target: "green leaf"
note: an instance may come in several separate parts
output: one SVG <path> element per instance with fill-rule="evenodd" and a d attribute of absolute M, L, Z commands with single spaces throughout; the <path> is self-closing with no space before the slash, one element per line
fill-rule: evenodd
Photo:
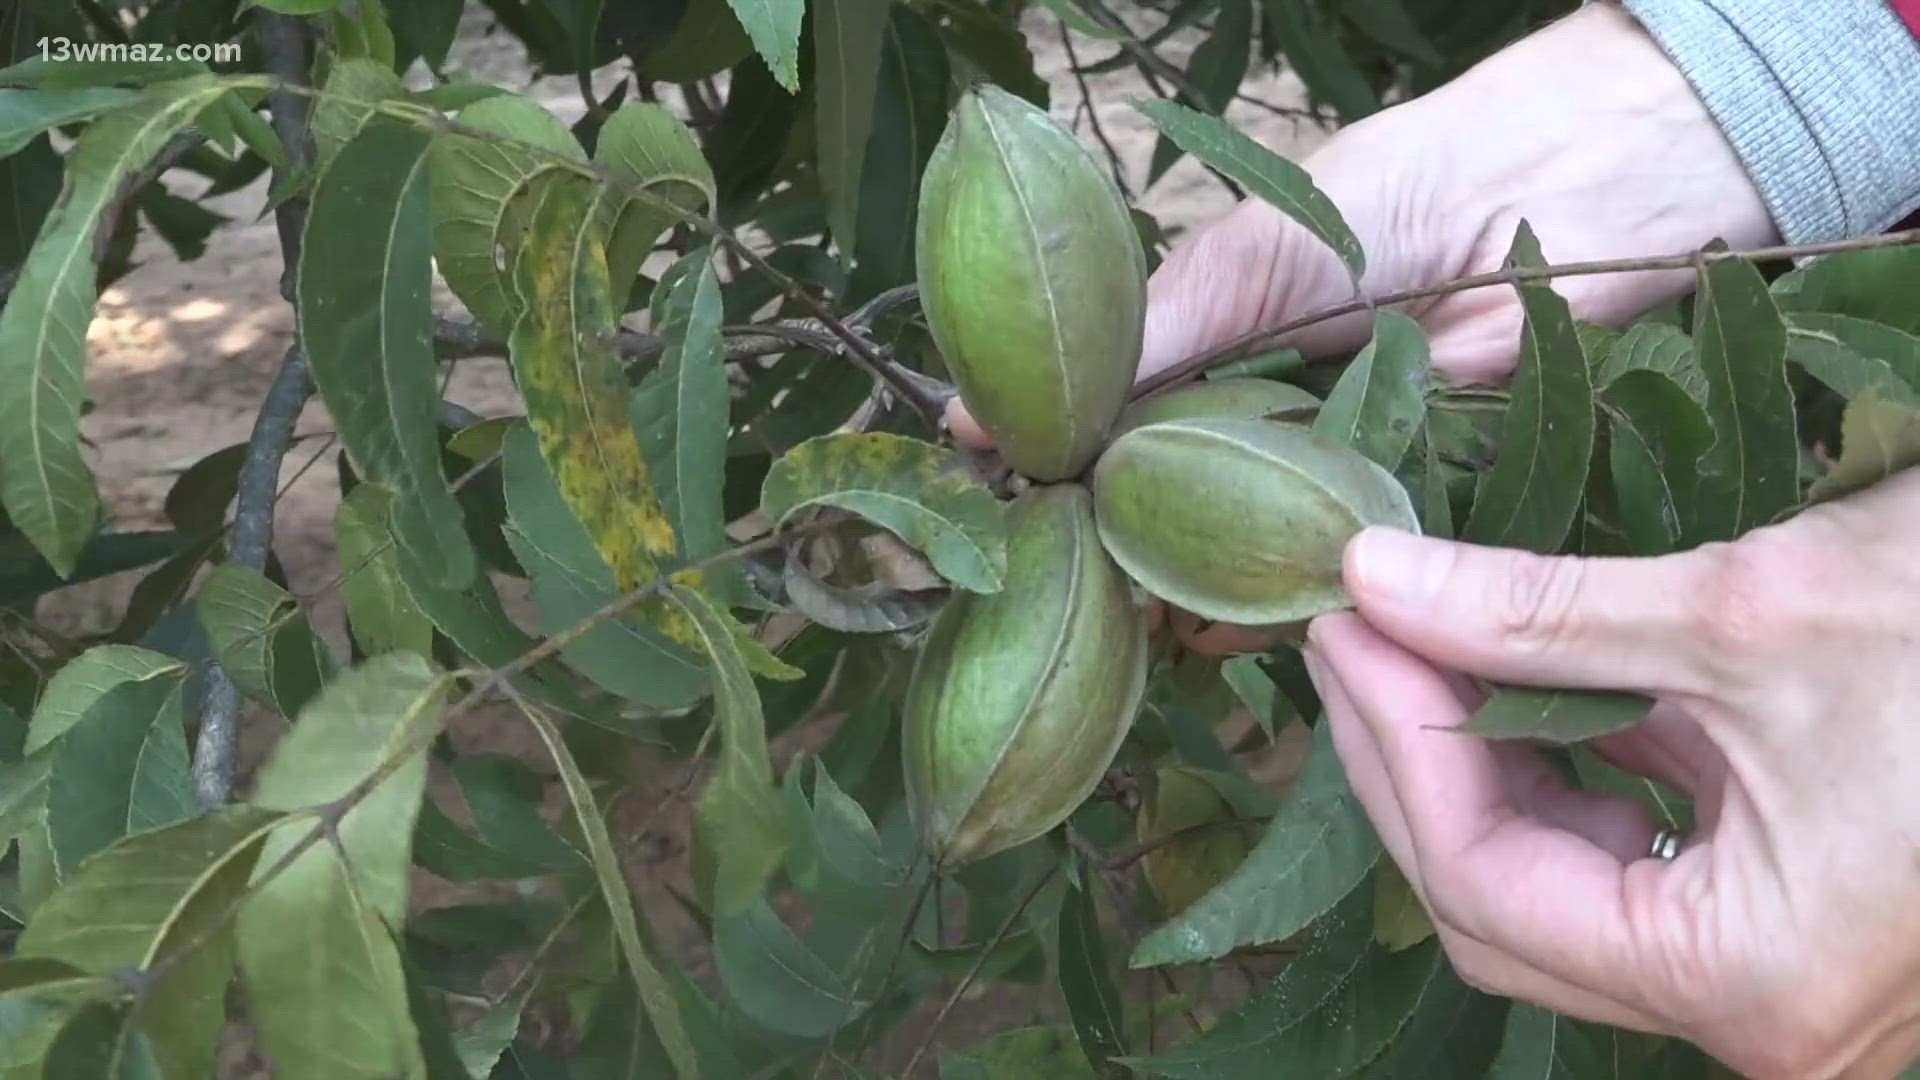
<path fill-rule="evenodd" d="M 1373 337 L 1348 366 L 1313 418 L 1313 430 L 1350 446 L 1389 470 L 1402 461 L 1425 416 L 1425 390 L 1431 370 L 1430 355 L 1425 334 L 1414 320 L 1396 311 L 1382 309 L 1376 313 Z"/>
<path fill-rule="evenodd" d="M 796 938 L 764 900 L 755 899 L 732 912 L 717 916 L 714 923 L 714 962 L 729 996 L 750 1019 L 770 1030 L 802 1038 L 820 1038 L 831 1034 L 863 1013 L 869 1004 L 855 998 L 838 973 Z"/>
<path fill-rule="evenodd" d="M 462 884 L 487 880 L 532 878 L 550 874 L 551 868 L 541 863 L 528 860 L 494 846 L 484 839 L 469 833 L 451 819 L 429 799 L 422 803 L 413 834 L 413 857 L 420 867 L 446 881 Z"/>
<path fill-rule="evenodd" d="M 814 438 L 797 446 L 772 465 L 762 486 L 762 509 L 775 523 L 783 523 L 805 508 L 825 504 L 855 513 L 885 528 L 927 555 L 935 570 L 962 589 L 989 594 L 1000 590 L 1006 570 L 1006 533 L 1001 504 L 953 452 L 903 436 L 881 433 L 840 433 Z"/>
<path fill-rule="evenodd" d="M 596 877 L 610 913 L 621 954 L 653 1024 L 655 1032 L 680 1077 L 696 1077 L 700 1073 L 673 991 L 646 951 L 638 915 L 603 816 L 591 789 L 559 732 L 545 715 L 521 702 L 523 712 L 536 729 L 559 770 L 581 832 L 587 843 Z"/>
<path fill-rule="evenodd" d="M 505 533 L 518 560 L 527 570 L 542 632 L 557 635 L 612 601 L 619 595 L 612 573 L 594 547 L 583 525 L 569 510 L 531 432 L 520 424 L 506 435 L 503 456 L 505 494 L 511 520 Z M 568 661 L 605 690 L 641 703 L 662 706 L 685 706 L 707 695 L 712 680 L 699 655 L 679 645 L 637 618 L 623 617 L 607 621 L 577 638 L 561 651 Z"/>
<path fill-rule="evenodd" d="M 327 14 L 339 6 L 341 0 L 250 0 L 251 4 L 282 14 L 301 16 Z"/>
<path fill-rule="evenodd" d="M 792 93 L 800 93 L 798 61 L 799 36 L 804 12 L 804 0 L 728 0 L 734 14 L 778 83 Z"/>
<path fill-rule="evenodd" d="M 391 5 L 388 15 L 397 43 L 404 53 L 417 53 L 436 74 L 443 67 L 456 36 L 465 4 L 464 0 L 410 0 Z M 440 86 L 455 85 L 441 82 Z"/>
<path fill-rule="evenodd" d="M 1352 892 L 1376 863 L 1381 851 L 1379 840 L 1347 782 L 1333 748 L 1328 724 L 1316 725 L 1307 758 L 1259 843 L 1232 876 L 1138 943 L 1129 962 L 1133 968 L 1216 959 L 1242 946 L 1266 944 L 1292 936 Z"/>
<path fill-rule="evenodd" d="M 479 1080 L 489 1077 L 509 1044 L 516 1038 L 520 1027 L 522 1011 L 534 986 L 530 981 L 525 989 L 489 1008 L 469 1024 L 455 1033 L 454 1039 L 456 1050 L 469 1075 Z"/>
<path fill-rule="evenodd" d="M 1546 283 L 1516 285 L 1525 313 L 1517 368 L 1510 384 L 1511 403 L 1505 415 L 1498 455 L 1484 481 L 1461 537 L 1477 544 L 1522 548 L 1541 553 L 1554 553 L 1565 540 L 1581 505 L 1595 436 L 1594 386 L 1567 302 Z M 1543 265 L 1539 244 L 1528 224 L 1521 222 L 1507 264 L 1524 268 Z"/>
<path fill-rule="evenodd" d="M 1780 291 L 1778 304 L 1797 313 L 1829 313 L 1882 324 L 1913 334 L 1920 334 L 1920 314 L 1910 302 L 1915 283 L 1920 281 L 1920 250 L 1906 246 L 1837 253 L 1819 258 L 1802 269 L 1780 280 L 1782 285 L 1792 284 L 1792 292 Z"/>
<path fill-rule="evenodd" d="M 98 520 L 99 502 L 92 474 L 79 451 L 79 415 L 85 395 L 86 335 L 96 303 L 93 249 L 102 213 L 126 177 L 147 164 L 160 148 L 228 88 L 227 82 L 201 76 L 161 86 L 89 127 L 67 156 L 68 183 L 47 218 L 0 314 L 0 382 L 10 389 L 0 396 L 0 499 L 14 526 L 24 533 L 61 577 L 69 576 Z"/>
<path fill-rule="evenodd" d="M 690 129 L 667 110 L 653 103 L 631 103 L 613 112 L 601 129 L 595 151 L 595 162 L 639 187 L 641 195 L 602 194 L 601 213 L 608 218 L 606 250 L 610 291 L 617 306 L 623 306 L 641 267 L 664 232 L 681 221 L 684 214 L 711 207 L 718 197 L 715 177 Z"/>
<path fill-rule="evenodd" d="M 136 59 L 87 60 L 70 54 L 64 58 L 40 53 L 0 70 L 0 85 L 48 89 L 70 89 L 116 85 L 151 86 L 158 84 L 171 84 L 163 89 L 171 89 L 192 78 L 206 75 L 210 70 L 205 63 L 195 61 Z"/>
<path fill-rule="evenodd" d="M 133 101 L 138 95 L 128 90 L 100 87 L 55 90 L 37 89 L 0 89 L 0 158 L 20 152 L 33 139 L 48 129 L 85 120 Z"/>
<path fill-rule="evenodd" d="M 1398 866 L 1390 860 L 1381 860 L 1374 877 L 1373 928 L 1374 941 L 1395 951 L 1416 945 L 1434 935 L 1435 928 L 1428 913 Z"/>
<path fill-rule="evenodd" d="M 259 573 L 230 562 L 214 569 L 203 582 L 195 608 L 213 652 L 239 691 L 289 717 L 298 714 L 319 687 L 331 679 L 335 664 L 332 654 L 318 638 L 292 596 Z"/>
<path fill-rule="evenodd" d="M 1272 982 L 1210 1028 L 1156 1057 L 1126 1061 L 1134 1068 L 1163 1077 L 1276 1076 L 1343 1076 L 1373 1060 L 1400 1030 L 1445 962 L 1435 939 L 1396 953 L 1372 943 L 1371 889 L 1356 890 L 1310 929 L 1301 954 Z"/>
<path fill-rule="evenodd" d="M 816 162 L 832 234 L 842 253 L 849 256 L 856 250 L 858 202 L 863 164 L 871 130 L 884 33 L 889 23 L 889 0 L 817 0 L 813 11 Z"/>
<path fill-rule="evenodd" d="M 1882 399 L 1876 391 L 1866 390 L 1848 404 L 1842 419 L 1840 459 L 1813 487 L 1808 496 L 1812 501 L 1825 501 L 1859 491 L 1920 462 L 1920 408 Z"/>
<path fill-rule="evenodd" d="M 442 469 L 437 422 L 440 398 L 433 349 L 431 218 L 427 184 L 428 133 L 402 122 L 377 118 L 368 123 L 321 178 L 308 215 L 299 276 L 299 321 L 315 384 L 337 423 L 340 437 L 361 475 L 394 491 L 393 528 L 396 541 L 412 549 L 422 567 L 435 571 L 438 584 L 455 587 L 471 578 L 476 556 L 462 526 L 463 516 Z"/>
<path fill-rule="evenodd" d="M 39 1066 L 64 1022 L 75 1010 L 89 1002 L 107 1000 L 115 993 L 111 982 L 91 976 L 67 964 L 42 958 L 16 958 L 0 961 L 0 1069 L 9 1070 L 8 1076 L 20 1075 L 10 1070 L 33 1070 L 22 1075 L 22 1080 L 44 1076 Z"/>
<path fill-rule="evenodd" d="M 1097 22 L 1072 0 L 1043 0 L 1044 6 L 1074 31 L 1099 40 L 1116 40 L 1127 36 L 1125 31 L 1107 27 Z"/>
<path fill-rule="evenodd" d="M 1210 114 L 1221 117 L 1238 93 L 1249 64 L 1253 32 L 1254 8 L 1252 0 L 1223 0 L 1218 3 L 1211 31 L 1194 49 L 1184 71 L 1186 85 L 1192 88 L 1197 98 L 1192 104 Z M 1156 142 L 1149 168 L 1147 186 L 1152 186 L 1181 158 L 1181 150 L 1163 134 Z"/>
<path fill-rule="evenodd" d="M 271 831 L 258 858 L 252 890 L 236 921 L 239 959 L 262 1049 L 286 1080 L 376 1078 L 420 1075 L 420 1047 L 410 1015 L 401 960 L 389 930 L 405 919 L 412 827 L 424 794 L 427 748 L 440 731 L 449 679 L 412 653 L 392 653 L 374 658 L 336 678 L 302 713 L 259 774 L 252 802 L 296 815 Z M 323 841 L 314 836 L 322 824 L 304 811 L 358 795 Z"/>
<path fill-rule="evenodd" d="M 123 836 L 183 820 L 196 812 L 182 711 L 182 685 L 175 679 L 157 679 L 121 684 L 100 697 L 59 741 L 51 764 L 47 802 L 47 823 L 56 863 L 63 877 Z"/>
<path fill-rule="evenodd" d="M 1666 376 L 1704 409 L 1707 401 L 1706 378 L 1695 356 L 1692 341 L 1682 329 L 1669 323 L 1645 321 L 1630 327 L 1596 358 L 1595 383 L 1603 389 L 1633 371 L 1649 370 Z"/>
<path fill-rule="evenodd" d="M 1276 691 L 1272 681 L 1260 664 L 1259 658 L 1251 654 L 1227 658 L 1221 665 L 1222 675 L 1237 697 L 1248 709 L 1253 718 L 1271 740 L 1276 730 Z"/>
<path fill-rule="evenodd" d="M 1256 845 L 1259 822 L 1239 811 L 1216 782 L 1226 776 L 1184 766 L 1162 766 L 1157 770 L 1150 797 L 1142 805 L 1136 829 L 1138 843 L 1147 851 L 1142 859 L 1143 874 L 1162 912 L 1176 917 L 1236 871 Z"/>
<path fill-rule="evenodd" d="M 650 47 L 644 56 L 636 58 L 639 69 L 650 78 L 679 83 L 696 82 L 732 67 L 752 53 L 753 45 L 726 0 L 689 0 L 671 34 Z"/>
<path fill-rule="evenodd" d="M 1613 766 L 1588 750 L 1576 749 L 1570 754 L 1578 780 L 1584 789 L 1627 798 L 1641 803 L 1655 822 L 1679 831 L 1691 832 L 1695 823 L 1694 808 L 1690 797 L 1672 787 Z"/>
<path fill-rule="evenodd" d="M 1381 109 L 1380 98 L 1347 49 L 1340 31 L 1329 25 L 1319 6 L 1306 0 L 1262 0 L 1267 16 L 1264 28 L 1308 90 L 1311 100 L 1331 105 L 1345 121 L 1352 122 Z"/>
<path fill-rule="evenodd" d="M 182 534 L 169 531 L 132 531 L 115 533 L 96 533 L 85 543 L 74 566 L 63 578 L 45 559 L 34 553 L 18 532 L 0 536 L 0 576 L 0 605 L 12 605 L 35 599 L 54 590 L 86 582 L 169 558 L 189 546 Z"/>
<path fill-rule="evenodd" d="M 540 812 L 545 800 L 545 781 L 517 759 L 491 754 L 466 754 L 455 761 L 451 767 L 476 828 L 488 844 L 515 856 L 544 866 L 550 871 L 566 871 L 583 867 L 585 861 L 581 853 L 553 832 Z"/>
<path fill-rule="evenodd" d="M 44 750 L 12 763 L 0 765 L 0 849 L 9 842 L 30 832 L 38 832 L 43 836 L 48 783 L 54 750 Z"/>
<path fill-rule="evenodd" d="M 859 303 L 886 289 L 915 280 L 914 252 L 920 178 L 947 122 L 946 94 L 951 75 L 948 54 L 937 29 L 925 16 L 904 5 L 892 5 L 879 59 L 870 126 L 859 179 L 857 226 L 853 243 L 854 266 L 847 300 Z"/>
<path fill-rule="evenodd" d="M 1224 120 L 1165 99 L 1136 102 L 1136 107 L 1182 149 L 1232 179 L 1310 231 L 1341 258 L 1357 282 L 1367 262 L 1361 244 L 1331 200 L 1314 185 L 1307 171 L 1271 152 Z"/>
<path fill-rule="evenodd" d="M 92 859 L 39 907 L 19 942 L 17 955 L 58 960 L 99 976 L 166 966 L 144 994 L 132 1018 L 145 1029 L 164 1076 L 212 1076 L 219 1035 L 226 1019 L 226 991 L 234 963 L 231 933 L 215 931 L 246 886 L 266 832 L 281 815 L 255 806 L 218 807 L 204 816 L 126 838 Z"/>
<path fill-rule="evenodd" d="M 406 549 L 398 549 L 399 571 L 413 601 L 440 632 L 468 657 L 490 668 L 502 667 L 535 648 L 539 643 L 511 620 L 484 568 L 476 567 L 475 578 L 460 590 L 444 589 L 433 586 L 410 565 Z M 512 681 L 514 685 L 534 699 L 568 715 L 603 724 L 602 711 L 589 708 L 571 688 L 572 676 L 555 660 L 548 660 Z M 537 461 L 537 454 L 530 445 L 526 450 Z"/>
<path fill-rule="evenodd" d="M 1109 965 L 1095 901 L 1084 884 L 1067 888 L 1061 911 L 1058 966 L 1058 980 L 1082 1051 L 1102 1075 L 1125 1076 L 1128 1072 L 1110 1060 L 1126 1054 L 1125 1009 Z"/>
<path fill-rule="evenodd" d="M 716 916 L 729 915 L 760 899 L 767 880 L 782 861 L 787 840 L 780 800 L 773 779 L 759 694 L 729 626 L 704 596 L 684 587 L 676 587 L 673 594 L 696 626 L 712 664 L 715 699 L 715 722 L 719 730 L 719 760 L 716 772 L 703 791 L 696 810 L 696 826 L 705 845 L 719 856 L 713 903 Z"/>
<path fill-rule="evenodd" d="M 518 95 L 502 94 L 467 105 L 454 118 L 462 126 L 512 142 L 495 142 L 449 132 L 435 136 L 431 152 L 431 196 L 435 261 L 448 286 L 489 333 L 502 339 L 510 333 L 523 307 L 506 274 L 521 251 L 532 212 L 530 187 L 535 179 L 564 168 L 564 161 L 584 162 L 585 154 L 567 126 L 532 101 Z"/>
<path fill-rule="evenodd" d="M 660 363 L 633 392 L 627 409 L 644 457 L 655 476 L 662 506 L 680 546 L 679 556 L 690 563 L 706 559 L 729 547 L 722 501 L 728 432 L 729 388 L 719 334 L 722 308 L 709 247 L 701 246 L 687 256 L 662 279 L 672 282 L 664 297 L 658 297 L 656 332 L 666 348 Z M 716 571 L 713 576 L 729 585 L 713 592 L 726 598 L 742 595 L 737 573 Z"/>
<path fill-rule="evenodd" d="M 1895 328 L 1842 315 L 1797 312 L 1788 318 L 1788 359 L 1848 398 L 1869 385 L 1880 391 L 1883 397 L 1920 405 L 1920 337 Z"/>
<path fill-rule="evenodd" d="M 1627 1077 L 1643 1075 L 1629 1057 L 1631 1052 L 1623 1045 L 1630 1035 L 1619 1030 L 1562 1016 L 1529 1005 L 1516 1003 L 1509 1012 L 1502 1047 L 1486 1076 L 1492 1080 L 1623 1080 Z"/>
<path fill-rule="evenodd" d="M 943 1050 L 939 1054 L 941 1080 L 1093 1080 L 1096 1074 L 1079 1049 L 1071 1033 L 1058 1029 L 1039 1027 L 1026 1027 L 1003 1032 L 961 1054 Z"/>
<path fill-rule="evenodd" d="M 29 754 L 55 741 L 79 722 L 102 696 L 123 683 L 146 681 L 183 672 L 184 664 L 172 657 L 137 646 L 112 644 L 92 648 L 56 670 L 36 706 L 22 750 Z"/>
<path fill-rule="evenodd" d="M 1644 718 L 1654 703 L 1646 697 L 1624 692 L 1497 686 L 1464 727 L 1468 731 L 1492 740 L 1527 739 L 1562 745 L 1583 741 L 1630 727 Z"/>
<path fill-rule="evenodd" d="M 1481 993 L 1460 980 L 1443 958 L 1423 991 L 1414 1012 L 1386 1052 L 1357 1076 L 1365 1080 L 1482 1080 L 1499 1052 L 1510 1001 Z"/>
<path fill-rule="evenodd" d="M 434 625 L 415 603 L 402 578 L 391 523 L 395 499 L 393 491 L 374 483 L 361 483 L 345 497 L 336 510 L 337 552 L 342 578 L 340 590 L 355 639 L 369 655 L 405 649 L 431 659 Z"/>
<path fill-rule="evenodd" d="M 389 65 L 362 58 L 345 58 L 335 61 L 314 107 L 311 124 L 316 168 L 324 172 L 341 150 L 352 141 L 375 114 L 375 106 L 379 103 L 404 97 L 406 90 L 404 83 Z"/>
<path fill-rule="evenodd" d="M 48 1049 L 44 1066 L 47 1076 L 72 1077 L 98 1077 L 104 1080 L 163 1080 L 158 1060 L 146 1035 L 132 1023 L 132 1010 L 118 1004 L 99 1003 L 84 1006 L 62 1028 Z"/>
<path fill-rule="evenodd" d="M 1695 295 L 1694 347 L 1708 387 L 1707 413 L 1717 439 L 1702 460 L 1696 519 L 1689 540 L 1700 542 L 1731 539 L 1772 520 L 1798 503 L 1799 446 L 1793 396 L 1786 372 L 1786 334 L 1783 320 L 1757 268 L 1743 260 L 1723 259 L 1702 266 Z"/>
<path fill-rule="evenodd" d="M 1452 539 L 1454 535 L 1454 516 L 1448 485 L 1448 476 L 1440 461 L 1434 430 L 1429 426 L 1423 429 L 1420 442 L 1423 456 L 1423 503 L 1420 513 L 1421 528 L 1428 535 L 1443 539 Z"/>
<path fill-rule="evenodd" d="M 1651 370 L 1630 371 L 1607 385 L 1602 397 L 1610 418 L 1609 451 L 1613 484 L 1622 522 L 1635 555 L 1652 556 L 1679 550 L 1687 523 L 1696 517 L 1699 509 L 1693 504 L 1699 461 L 1713 443 L 1713 433 L 1705 414 L 1676 382 Z"/>

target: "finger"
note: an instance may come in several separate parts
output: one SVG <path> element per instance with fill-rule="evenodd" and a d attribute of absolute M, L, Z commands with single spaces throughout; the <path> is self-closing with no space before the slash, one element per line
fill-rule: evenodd
<path fill-rule="evenodd" d="M 960 397 L 956 396 L 949 400 L 945 408 L 944 419 L 947 428 L 959 443 L 979 449 L 986 449 L 993 446 L 993 439 L 975 420 Z"/>
<path fill-rule="evenodd" d="M 1434 913 L 1404 814 L 1373 736 L 1358 715 L 1345 688 L 1309 650 L 1306 654 L 1308 671 L 1322 697 L 1336 754 L 1390 857 L 1401 870 L 1432 921 L 1454 969 L 1491 993 L 1516 997 L 1559 1012 L 1617 1026 L 1649 1031 L 1661 1030 L 1654 1020 L 1608 997 L 1554 977 L 1508 953 L 1504 953 L 1467 934 Z"/>
<path fill-rule="evenodd" d="M 1438 665 L 1497 680 L 1527 684 L 1702 694 L 1709 686 L 1695 655 L 1714 564 L 1698 550 L 1651 559 L 1545 557 L 1524 551 L 1446 541 L 1385 528 L 1369 528 L 1346 547 L 1344 577 L 1359 612 L 1376 630 Z"/>
<path fill-rule="evenodd" d="M 1404 812 L 1433 911 L 1466 933 L 1561 980 L 1634 1005 L 1645 972 L 1634 923 L 1624 905 L 1624 863 L 1612 853 L 1579 834 L 1541 821 L 1515 803 L 1502 762 L 1488 742 L 1450 730 L 1466 720 L 1465 710 L 1433 669 L 1352 615 L 1317 620 L 1313 630 L 1316 650 L 1347 692 L 1354 711 L 1373 734 Z"/>

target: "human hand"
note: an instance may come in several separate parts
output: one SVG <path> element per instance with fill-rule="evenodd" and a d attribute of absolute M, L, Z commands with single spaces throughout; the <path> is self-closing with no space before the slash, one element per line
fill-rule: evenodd
<path fill-rule="evenodd" d="M 1920 708 L 1920 469 L 1735 540 L 1655 559 L 1549 558 L 1370 529 L 1349 546 L 1344 573 L 1358 609 L 1315 619 L 1306 655 L 1345 771 L 1383 841 L 1429 911 L 1455 969 L 1471 984 L 1576 1017 L 1682 1037 L 1752 1078 L 1893 1078 L 1920 1050 L 1920 747 L 1913 724 Z M 1658 702 L 1642 724 L 1587 745 L 1618 767 L 1677 786 L 1694 797 L 1698 831 L 1671 862 L 1646 857 L 1656 828 L 1639 804 L 1569 789 L 1531 749 L 1453 732 L 1481 702 L 1469 676 L 1513 684 L 1634 690 Z"/>
<path fill-rule="evenodd" d="M 1612 5 L 1597 3 L 1520 42 L 1439 90 L 1343 129 L 1301 164 L 1339 208 L 1370 256 L 1362 288 L 1377 296 L 1500 268 L 1520 219 L 1530 221 L 1551 261 L 1622 258 L 1687 250 L 1720 237 L 1736 248 L 1778 242 L 1765 206 L 1724 137 L 1683 77 L 1632 18 Z M 1140 377 L 1248 332 L 1312 313 L 1350 298 L 1352 284 L 1340 260 L 1304 229 L 1265 203 L 1250 200 L 1178 244 L 1151 279 Z M 1516 359 L 1522 312 L 1511 289 L 1484 289 L 1432 298 L 1406 307 L 1430 335 L 1435 366 L 1457 380 L 1494 381 L 1509 373 Z M 1690 272 L 1573 277 L 1555 283 L 1578 316 L 1598 322 L 1621 322 L 1691 286 Z M 1365 343 L 1371 322 L 1361 314 L 1316 324 L 1277 342 L 1314 357 L 1353 351 Z M 1224 625 L 1205 627 L 1185 613 L 1167 612 L 1188 647 L 1212 653 L 1264 648 L 1272 635 Z M 991 442 L 956 398 L 947 409 L 947 424 L 960 442 L 983 447 Z"/>

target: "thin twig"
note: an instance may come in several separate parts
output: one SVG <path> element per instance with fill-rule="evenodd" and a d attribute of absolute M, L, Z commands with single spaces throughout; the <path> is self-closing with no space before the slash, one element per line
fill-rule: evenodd
<path fill-rule="evenodd" d="M 901 1074 L 903 1078 L 912 1076 L 918 1063 L 934 1042 L 938 1029 L 947 1016 L 982 970 L 988 960 L 1059 870 L 1057 863 L 1037 880 L 1003 921 L 975 957 L 973 962 L 958 984 L 941 1006 L 925 1030 L 922 1040 L 909 1059 Z"/>
<path fill-rule="evenodd" d="M 1072 42 L 1072 36 L 1064 21 L 1058 27 L 1061 43 L 1071 71 L 1078 87 L 1089 122 L 1090 129 L 1096 140 L 1103 148 L 1108 159 L 1111 173 L 1126 202 L 1130 204 L 1135 200 L 1126 179 L 1123 162 L 1115 146 L 1106 133 L 1098 115 L 1098 111 Z"/>
<path fill-rule="evenodd" d="M 253 425 L 237 485 L 234 520 L 228 545 L 229 560 L 238 565 L 263 572 L 271 550 L 279 473 L 298 417 L 314 390 L 307 359 L 300 346 L 296 312 L 293 346 L 288 349 Z M 217 662 L 209 670 L 204 708 L 193 757 L 192 774 L 196 796 L 203 806 L 218 806 L 232 796 L 241 694 L 222 665 Z M 258 13 L 260 35 L 268 67 L 278 83 L 299 84 L 307 73 L 308 26 L 298 18 L 263 11 Z M 310 157 L 307 99 L 302 95 L 277 88 L 268 94 L 269 115 L 295 175 Z M 282 201 L 275 213 L 283 260 L 281 294 L 290 304 L 295 300 L 301 238 L 306 216 L 305 197 L 295 196 Z"/>
<path fill-rule="evenodd" d="M 1279 339 L 1302 328 L 1336 318 L 1406 302 L 1499 285 L 1513 286 L 1567 277 L 1690 269 L 1698 265 L 1737 259 L 1764 262 L 1920 244 L 1920 228 L 1845 240 L 1747 249 L 1697 250 L 1668 256 L 1590 261 L 1531 267 L 1512 267 L 1391 293 L 1346 301 L 1271 327 L 1254 330 L 1147 377 L 1136 384 L 1132 397 L 1139 399 L 1206 370 L 1277 345 Z"/>
<path fill-rule="evenodd" d="M 1159 96 L 1168 97 L 1156 80 L 1163 80 L 1173 88 L 1175 98 L 1190 107 L 1205 112 L 1212 112 L 1205 97 L 1188 81 L 1183 73 L 1142 41 L 1124 21 L 1100 0 L 1085 0 L 1085 8 L 1095 20 L 1120 35 L 1116 40 L 1121 49 L 1134 59 L 1143 76 Z M 1245 192 L 1235 181 L 1214 169 L 1207 170 L 1238 200 L 1245 198 Z"/>

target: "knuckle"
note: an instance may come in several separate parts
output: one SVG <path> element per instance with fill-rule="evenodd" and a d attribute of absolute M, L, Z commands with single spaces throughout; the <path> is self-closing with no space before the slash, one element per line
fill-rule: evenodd
<path fill-rule="evenodd" d="M 1573 631 L 1578 603 L 1583 588 L 1584 564 L 1576 558 L 1554 558 L 1525 554 L 1513 559 L 1492 607 L 1497 630 L 1508 645 L 1531 652 L 1547 652 L 1564 643 Z"/>
<path fill-rule="evenodd" d="M 1449 964 L 1460 980 L 1481 993 L 1498 996 L 1503 994 L 1505 989 L 1498 974 L 1496 964 L 1485 947 L 1446 926 L 1437 926 L 1436 930 Z"/>

